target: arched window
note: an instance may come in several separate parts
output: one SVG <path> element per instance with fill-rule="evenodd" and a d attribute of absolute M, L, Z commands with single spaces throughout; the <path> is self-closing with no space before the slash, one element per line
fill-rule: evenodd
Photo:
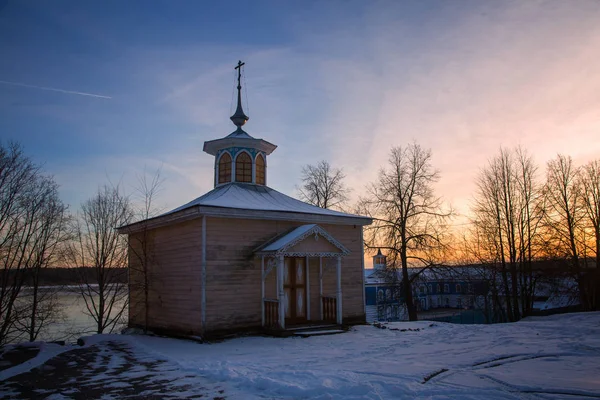
<path fill-rule="evenodd" d="M 260 153 L 256 158 L 256 173 L 255 177 L 256 181 L 256 184 L 265 185 L 265 161 L 262 155 Z"/>
<path fill-rule="evenodd" d="M 456 284 L 456 291 L 457 293 L 461 293 L 462 291 L 461 285 L 460 284 Z"/>
<path fill-rule="evenodd" d="M 235 182 L 243 182 L 252 183 L 252 161 L 250 156 L 246 152 L 242 152 L 236 157 Z"/>
<path fill-rule="evenodd" d="M 224 153 L 219 160 L 218 169 L 218 183 L 220 184 L 224 183 L 231 182 L 231 175 L 232 161 L 231 157 L 228 153 Z"/>

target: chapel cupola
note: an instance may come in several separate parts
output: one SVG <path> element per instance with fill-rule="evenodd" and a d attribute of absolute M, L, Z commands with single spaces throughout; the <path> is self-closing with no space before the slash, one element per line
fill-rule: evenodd
<path fill-rule="evenodd" d="M 385 270 L 387 264 L 387 260 L 386 256 L 382 254 L 381 249 L 378 249 L 378 253 L 373 257 L 373 268 L 376 270 Z"/>
<path fill-rule="evenodd" d="M 241 128 L 250 119 L 243 111 L 241 100 L 241 71 L 245 63 L 239 61 L 235 69 L 237 73 L 237 106 L 235 112 L 230 118 L 237 129 L 226 137 L 205 142 L 203 150 L 207 153 L 215 156 L 214 183 L 215 187 L 234 182 L 261 185 L 267 185 L 267 157 L 275 150 L 277 146 L 262 139 L 257 139 L 251 136 Z"/>

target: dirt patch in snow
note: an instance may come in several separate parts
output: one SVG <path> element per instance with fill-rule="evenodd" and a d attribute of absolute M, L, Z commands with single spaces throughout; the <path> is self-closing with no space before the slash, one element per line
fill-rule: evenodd
<path fill-rule="evenodd" d="M 68 351 L 56 356 L 37 368 L 13 377 L 0 383 L 0 394 L 3 399 L 40 399 L 44 398 L 79 399 L 105 399 L 109 398 L 150 399 L 184 398 L 189 399 L 225 399 L 224 390 L 217 386 L 208 384 L 200 376 L 181 371 L 178 366 L 167 361 L 148 358 L 136 354 L 126 343 L 112 342 L 103 342 L 92 346 Z M 19 360 L 25 361 L 33 357 L 28 348 L 24 348 Z M 15 354 L 7 354 L 14 360 Z"/>
<path fill-rule="evenodd" d="M 4 370 L 23 363 L 35 357 L 40 351 L 39 347 L 31 346 L 16 346 L 7 348 L 0 354 L 0 371 Z"/>

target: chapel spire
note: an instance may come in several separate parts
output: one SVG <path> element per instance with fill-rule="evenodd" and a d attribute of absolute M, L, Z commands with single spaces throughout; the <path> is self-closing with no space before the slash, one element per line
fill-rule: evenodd
<path fill-rule="evenodd" d="M 241 126 L 243 126 L 250 117 L 246 116 L 242 108 L 241 99 L 241 67 L 246 64 L 240 60 L 235 68 L 238 72 L 238 76 L 237 81 L 238 81 L 237 88 L 238 93 L 237 94 L 237 107 L 235 112 L 230 118 L 233 123 L 237 126 L 237 131 L 242 131 Z"/>
<path fill-rule="evenodd" d="M 238 83 L 237 85 L 238 95 L 236 112 L 229 118 L 238 127 L 235 131 L 224 137 L 204 142 L 203 151 L 215 157 L 215 166 L 214 183 L 215 187 L 232 183 L 240 183 L 267 186 L 267 157 L 275 150 L 277 146 L 263 139 L 254 138 L 241 128 L 249 118 L 243 112 L 241 101 L 241 68 L 245 64 L 240 60 L 236 66 Z"/>

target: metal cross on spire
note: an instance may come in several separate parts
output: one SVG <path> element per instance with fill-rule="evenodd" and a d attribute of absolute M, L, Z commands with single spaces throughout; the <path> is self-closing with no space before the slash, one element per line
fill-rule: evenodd
<path fill-rule="evenodd" d="M 235 112 L 230 118 L 235 125 L 241 130 L 241 126 L 243 126 L 249 118 L 243 111 L 241 101 L 241 67 L 246 64 L 240 60 L 237 65 L 234 69 L 238 71 L 238 76 L 237 80 L 238 80 L 237 88 L 238 92 L 237 107 Z"/>
<path fill-rule="evenodd" d="M 245 65 L 245 63 L 240 60 L 239 60 L 237 65 L 234 69 L 238 70 L 238 83 L 237 87 L 238 91 L 241 90 L 241 82 L 240 84 L 241 76 L 241 67 Z"/>

